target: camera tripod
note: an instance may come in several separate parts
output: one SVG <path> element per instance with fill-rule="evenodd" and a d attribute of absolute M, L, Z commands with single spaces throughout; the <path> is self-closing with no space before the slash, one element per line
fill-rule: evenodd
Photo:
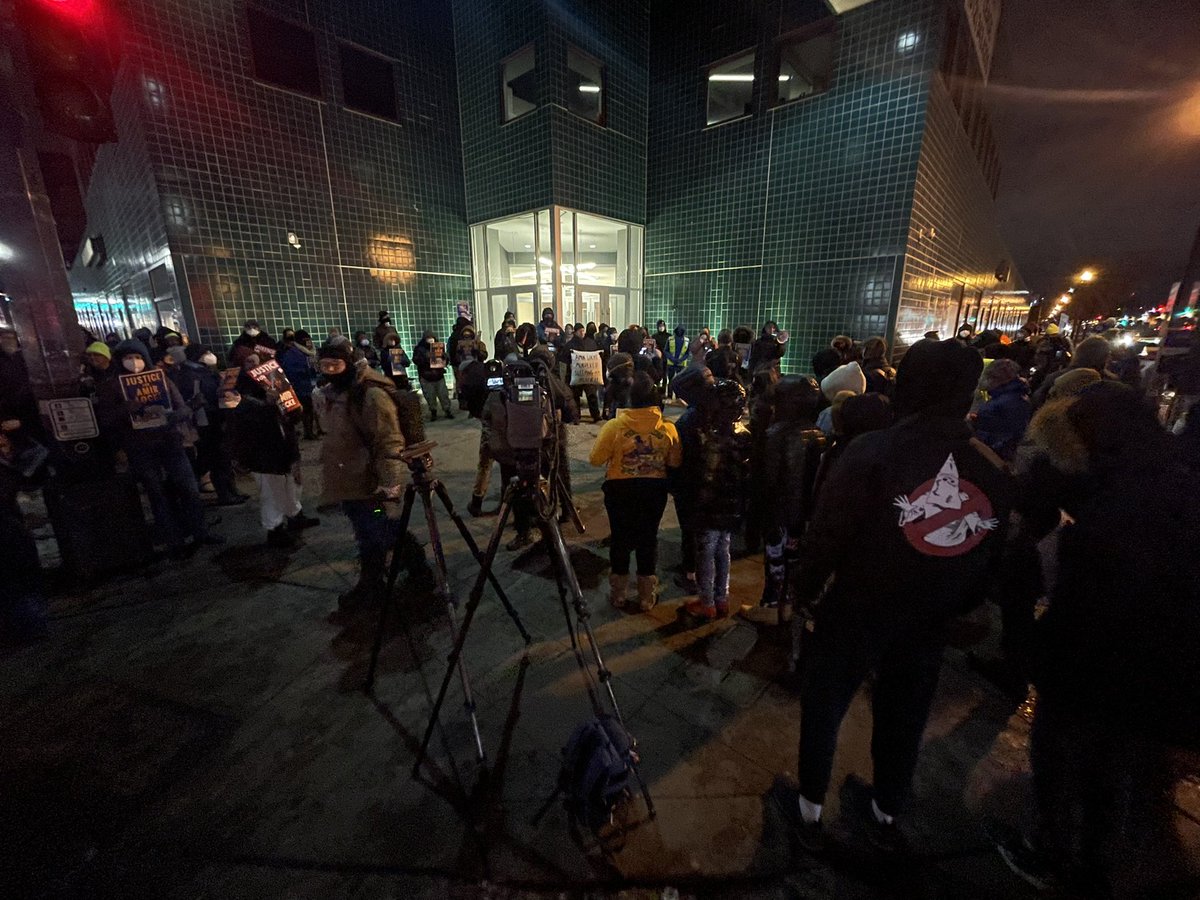
<path fill-rule="evenodd" d="M 491 571 L 464 521 L 456 511 L 444 485 L 433 474 L 433 460 L 430 452 L 436 445 L 433 441 L 412 446 L 400 455 L 410 468 L 412 480 L 405 489 L 378 627 L 372 649 L 365 689 L 368 694 L 373 690 L 376 670 L 394 590 L 403 562 L 401 548 L 406 536 L 416 496 L 421 497 L 434 560 L 435 593 L 445 602 L 450 633 L 456 650 L 451 656 L 449 672 L 458 671 L 464 694 L 464 707 L 470 720 L 478 758 L 482 763 L 486 759 L 478 724 L 469 673 L 461 658 L 461 639 L 482 593 L 484 581 L 490 582 L 506 611 L 528 647 L 532 640 L 500 584 Z M 461 629 L 456 626 L 455 617 L 457 602 L 450 589 L 445 557 L 432 499 L 436 493 L 474 557 L 481 563 L 479 591 L 472 593 L 473 603 Z M 439 704 L 446 691 L 444 684 Z M 425 744 L 420 758 L 424 758 Z"/>
<path fill-rule="evenodd" d="M 559 508 L 571 518 L 578 531 L 583 532 L 584 528 L 556 465 L 552 465 L 549 478 L 541 479 L 536 461 L 518 467 L 518 474 L 506 485 L 498 512 L 498 519 L 467 602 L 455 644 L 448 658 L 446 670 L 438 692 L 413 770 L 414 778 L 423 762 L 455 669 L 459 662 L 468 632 L 501 543 L 505 527 L 516 503 L 531 502 L 544 546 L 550 557 L 573 651 L 584 679 L 590 703 L 597 717 L 605 714 L 599 688 L 602 684 L 613 714 L 624 727 L 624 721 L 612 685 L 612 674 L 604 662 L 590 622 L 590 610 L 569 557 L 559 523 Z M 647 787 L 635 764 L 631 764 L 651 818 L 655 817 L 655 808 Z M 593 674 L 583 653 L 578 636 L 580 630 L 586 638 L 596 670 Z M 571 616 L 571 606 L 575 614 L 575 621 Z"/>

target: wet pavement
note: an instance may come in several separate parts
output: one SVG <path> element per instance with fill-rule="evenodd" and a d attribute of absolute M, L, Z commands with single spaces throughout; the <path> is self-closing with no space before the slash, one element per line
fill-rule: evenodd
<path fill-rule="evenodd" d="M 410 773 L 451 641 L 443 611 L 427 594 L 405 587 L 402 618 L 386 635 L 374 698 L 363 691 L 376 614 L 339 615 L 335 600 L 357 574 L 349 528 L 341 514 L 327 511 L 294 552 L 265 548 L 256 505 L 211 511 L 228 545 L 83 588 L 60 584 L 53 602 L 53 640 L 0 656 L 0 705 L 3 721 L 0 888 L 16 879 L 7 896 L 252 897 L 626 896 L 999 898 L 1032 896 L 995 855 L 981 823 L 992 818 L 1014 825 L 1027 821 L 1030 805 L 1027 747 L 1030 704 L 1017 708 L 967 667 L 964 649 L 972 640 L 994 645 L 996 626 L 986 609 L 962 626 L 960 645 L 949 649 L 917 772 L 915 805 L 904 826 L 917 854 L 905 864 L 882 864 L 862 847 L 860 779 L 870 782 L 869 684 L 859 693 L 843 727 L 826 817 L 838 845 L 828 858 L 814 860 L 793 847 L 776 801 L 793 797 L 800 708 L 786 668 L 788 635 L 735 618 L 688 630 L 675 617 L 682 598 L 667 574 L 679 562 L 678 527 L 670 508 L 660 530 L 664 601 L 649 614 L 622 614 L 607 605 L 607 531 L 598 472 L 585 463 L 596 425 L 572 427 L 572 475 L 588 533 L 565 532 L 623 712 L 639 744 L 658 817 L 648 821 L 640 800 L 625 811 L 626 828 L 603 850 L 573 841 L 560 803 L 533 821 L 554 788 L 560 750 L 573 726 L 591 715 L 547 558 L 538 551 L 499 554 L 495 570 L 534 639 L 528 650 L 490 591 L 480 606 L 465 647 L 489 767 L 479 767 L 456 680 L 419 777 Z M 1171 820 L 1161 833 L 1127 835 L 1119 851 L 1122 897 L 1200 897 L 1200 807 L 1194 759 L 1180 759 Z M 462 510 L 469 498 L 479 428 L 463 416 L 429 426 L 439 475 Z M 464 599 L 478 570 L 448 517 L 437 510 L 455 592 Z M 762 584 L 760 555 L 734 561 L 733 600 L 753 604 Z M 318 444 L 305 443 L 305 494 L 319 493 Z M 468 520 L 477 541 L 486 541 L 495 518 Z M 497 505 L 498 470 L 485 509 Z M 50 562 L 54 541 L 41 541 Z"/>

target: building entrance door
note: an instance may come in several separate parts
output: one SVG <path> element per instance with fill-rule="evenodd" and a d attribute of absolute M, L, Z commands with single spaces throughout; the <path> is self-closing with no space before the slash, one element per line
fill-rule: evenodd
<path fill-rule="evenodd" d="M 574 293 L 575 298 L 572 321 L 586 324 L 590 322 L 606 323 L 621 330 L 631 323 L 638 320 L 641 310 L 631 310 L 628 292 L 624 289 L 616 289 L 589 286 L 577 288 Z"/>
<path fill-rule="evenodd" d="M 534 289 L 508 288 L 510 289 L 493 289 L 488 292 L 488 310 L 481 310 L 477 326 L 486 332 L 479 336 L 485 343 L 489 342 L 502 325 L 506 312 L 512 312 L 518 325 L 525 322 L 537 322 L 541 318 L 537 314 Z"/>

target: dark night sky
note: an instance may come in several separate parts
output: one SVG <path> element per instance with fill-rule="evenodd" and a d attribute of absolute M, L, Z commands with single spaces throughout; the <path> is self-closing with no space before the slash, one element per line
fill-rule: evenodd
<path fill-rule="evenodd" d="M 1024 280 L 1035 293 L 1057 294 L 1069 286 L 1071 274 L 1091 265 L 1098 268 L 1111 288 L 1137 292 L 1137 303 L 1160 302 L 1180 275 L 1200 221 L 1200 2 L 1189 0 L 1007 0 L 987 97 L 1003 169 L 998 208 L 1001 228 Z"/>

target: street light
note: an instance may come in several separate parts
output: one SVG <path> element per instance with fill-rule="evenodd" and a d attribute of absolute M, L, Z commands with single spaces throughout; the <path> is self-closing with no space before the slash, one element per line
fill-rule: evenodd
<path fill-rule="evenodd" d="M 1090 269 L 1085 269 L 1077 275 L 1077 280 L 1084 283 L 1090 283 L 1096 279 L 1096 273 Z"/>

